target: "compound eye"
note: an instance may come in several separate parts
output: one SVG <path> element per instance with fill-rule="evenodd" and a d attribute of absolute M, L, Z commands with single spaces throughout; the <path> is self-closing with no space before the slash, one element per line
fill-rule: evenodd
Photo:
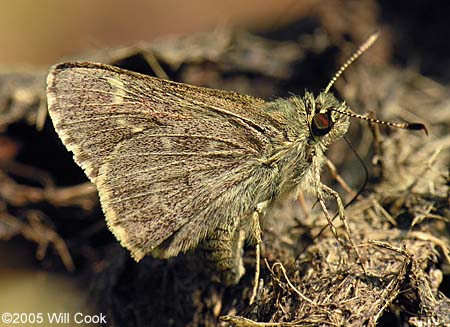
<path fill-rule="evenodd" d="M 331 129 L 332 121 L 331 122 L 331 117 L 329 113 L 317 113 L 319 114 L 315 114 L 312 120 L 311 125 L 311 131 L 313 135 L 314 136 L 322 136 L 327 134 Z"/>

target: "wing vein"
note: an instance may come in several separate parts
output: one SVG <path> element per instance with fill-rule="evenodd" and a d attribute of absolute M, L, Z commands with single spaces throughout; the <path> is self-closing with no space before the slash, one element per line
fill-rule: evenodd
<path fill-rule="evenodd" d="M 133 153 L 123 153 L 118 154 L 117 158 L 131 157 L 142 156 L 200 156 L 202 157 L 207 156 L 205 157 L 212 156 L 233 156 L 237 154 L 241 155 L 246 153 L 242 151 L 231 150 L 227 151 L 217 151 L 195 152 L 155 152 Z"/>

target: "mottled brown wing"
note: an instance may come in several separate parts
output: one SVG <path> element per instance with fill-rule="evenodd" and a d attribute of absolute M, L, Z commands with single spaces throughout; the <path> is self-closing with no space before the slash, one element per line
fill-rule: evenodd
<path fill-rule="evenodd" d="M 66 147 L 74 153 L 74 159 L 83 169 L 92 182 L 96 184 L 108 226 L 124 247 L 128 248 L 136 260 L 151 252 L 170 237 L 174 239 L 176 232 L 186 224 L 197 223 L 195 235 L 182 235 L 159 255 L 168 257 L 193 247 L 217 226 L 219 217 L 213 221 L 205 221 L 211 215 L 211 210 L 221 211 L 218 206 L 238 195 L 259 155 L 267 151 L 270 136 L 276 132 L 261 110 L 265 104 L 263 100 L 230 92 L 201 88 L 154 78 L 105 65 L 90 63 L 65 63 L 53 67 L 48 77 L 47 93 L 49 112 L 56 130 Z"/>

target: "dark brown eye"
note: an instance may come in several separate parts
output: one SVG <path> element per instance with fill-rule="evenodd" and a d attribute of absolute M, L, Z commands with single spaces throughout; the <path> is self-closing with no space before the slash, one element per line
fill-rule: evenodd
<path fill-rule="evenodd" d="M 312 120 L 311 125 L 311 131 L 314 137 L 315 136 L 322 136 L 328 133 L 331 129 L 332 122 L 331 121 L 331 117 L 329 113 L 317 113 L 319 114 L 315 114 Z"/>

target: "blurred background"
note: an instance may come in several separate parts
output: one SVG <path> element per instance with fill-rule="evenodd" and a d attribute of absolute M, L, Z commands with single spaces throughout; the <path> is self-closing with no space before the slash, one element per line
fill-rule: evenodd
<path fill-rule="evenodd" d="M 314 0 L 295 1 L 291 0 L 269 0 L 265 1 L 251 0 L 244 1 L 234 0 L 215 1 L 201 0 L 184 1 L 180 0 L 133 0 L 124 2 L 119 0 L 77 1 L 44 0 L 40 1 L 27 0 L 10 1 L 1 0 L 0 17 L 0 42 L 2 49 L 0 56 L 0 63 L 4 65 L 16 63 L 39 64 L 50 65 L 62 57 L 100 48 L 131 45 L 143 40 L 148 41 L 170 34 L 185 35 L 195 32 L 208 31 L 223 26 L 234 26 L 256 30 L 272 28 L 306 15 L 320 1 Z"/>
<path fill-rule="evenodd" d="M 343 31 L 345 23 L 354 22 L 354 32 L 367 36 L 376 27 L 389 29 L 383 31 L 385 38 L 392 37 L 394 50 L 402 50 L 395 54 L 401 62 L 415 63 L 424 66 L 425 72 L 434 73 L 449 80 L 450 54 L 450 46 L 444 37 L 450 28 L 447 17 L 450 10 L 449 2 L 442 0 L 425 1 L 351 0 L 269 0 L 265 1 L 249 0 L 245 1 L 231 0 L 218 1 L 198 0 L 183 1 L 179 0 L 133 0 L 125 2 L 117 0 L 75 1 L 44 0 L 38 1 L 28 0 L 10 1 L 1 0 L 0 21 L 0 65 L 22 64 L 20 65 L 51 65 L 64 57 L 71 56 L 91 50 L 133 45 L 141 41 L 149 41 L 169 35 L 185 35 L 202 31 L 209 31 L 221 27 L 235 27 L 258 31 L 274 30 L 299 19 L 320 14 L 325 20 L 334 21 L 335 26 L 329 26 L 337 32 Z M 436 57 L 448 59 L 443 67 L 435 68 Z M 340 22 L 332 17 L 345 18 L 346 22 Z"/>

